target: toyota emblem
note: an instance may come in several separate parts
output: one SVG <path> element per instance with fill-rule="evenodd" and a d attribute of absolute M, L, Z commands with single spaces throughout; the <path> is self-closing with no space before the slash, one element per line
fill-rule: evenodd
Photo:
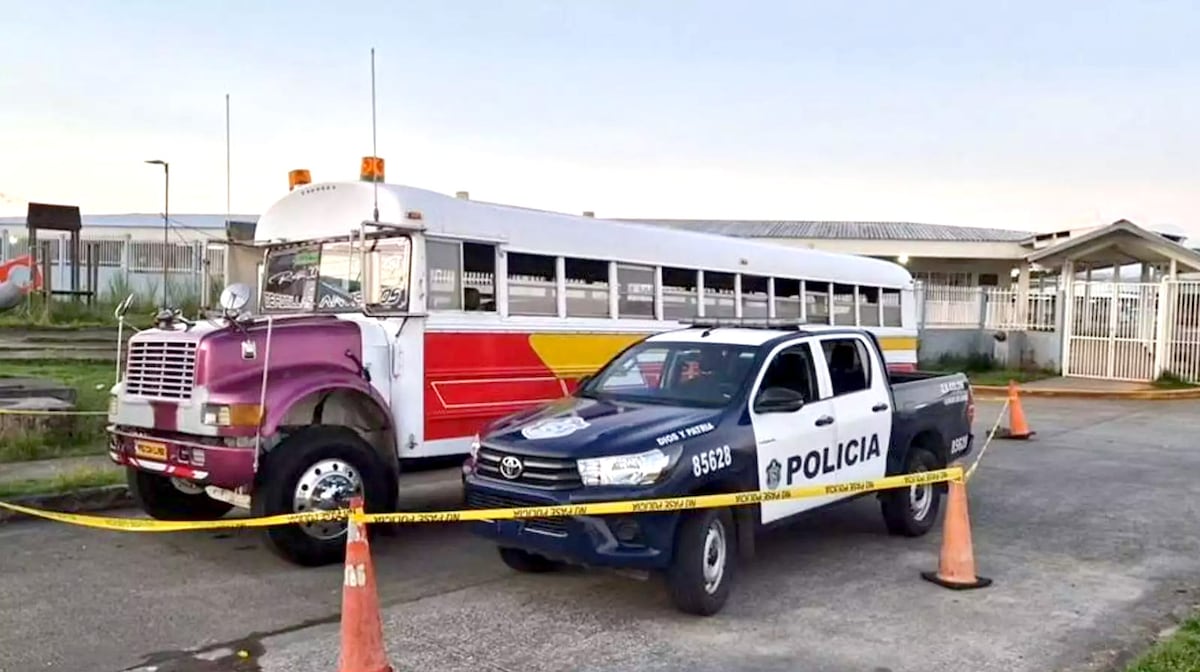
<path fill-rule="evenodd" d="M 523 465 L 520 459 L 511 455 L 509 455 L 502 458 L 499 469 L 502 476 L 510 480 L 515 480 L 523 473 Z"/>

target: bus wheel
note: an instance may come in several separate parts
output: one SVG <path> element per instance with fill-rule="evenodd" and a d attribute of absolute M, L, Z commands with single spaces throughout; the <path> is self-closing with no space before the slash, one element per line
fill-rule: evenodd
<path fill-rule="evenodd" d="M 145 472 L 131 467 L 127 467 L 127 485 L 132 497 L 141 510 L 154 519 L 173 521 L 206 521 L 220 518 L 230 511 L 232 505 L 209 497 L 202 488 L 189 482 Z"/>
<path fill-rule="evenodd" d="M 736 532 L 732 516 L 728 509 L 702 509 L 684 514 L 677 535 L 673 559 L 666 576 L 670 596 L 676 608 L 683 612 L 704 616 L 715 614 L 722 608 L 728 598 L 735 571 Z"/>
<path fill-rule="evenodd" d="M 366 512 L 382 512 L 395 497 L 395 493 L 388 494 L 387 467 L 372 448 L 350 429 L 339 427 L 317 426 L 303 429 L 283 440 L 264 457 L 259 484 L 252 498 L 252 510 L 255 517 L 347 508 L 353 496 L 363 496 Z M 338 520 L 269 527 L 264 530 L 266 545 L 280 557 L 301 566 L 318 566 L 343 561 L 345 548 L 346 521 Z"/>

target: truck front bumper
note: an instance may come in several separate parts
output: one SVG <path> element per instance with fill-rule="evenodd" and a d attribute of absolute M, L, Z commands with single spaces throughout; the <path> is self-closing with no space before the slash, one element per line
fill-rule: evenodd
<path fill-rule="evenodd" d="M 255 469 L 253 444 L 246 446 L 227 446 L 228 439 L 149 431 L 144 429 L 113 425 L 108 427 L 110 458 L 117 464 L 164 475 L 194 481 L 198 483 L 233 489 L 251 485 L 254 479 Z"/>
<path fill-rule="evenodd" d="M 474 523 L 471 531 L 504 547 L 516 548 L 571 564 L 612 568 L 653 570 L 666 568 L 671 561 L 679 512 L 546 518 L 502 519 Z M 575 504 L 632 498 L 650 498 L 670 495 L 639 490 L 636 494 L 598 496 L 584 489 L 569 491 L 551 491 L 515 486 L 469 474 L 464 476 L 464 488 L 467 506 L 473 509 Z"/>

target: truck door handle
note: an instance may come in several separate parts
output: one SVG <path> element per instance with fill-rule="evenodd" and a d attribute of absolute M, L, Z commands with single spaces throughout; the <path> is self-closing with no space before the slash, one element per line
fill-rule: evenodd
<path fill-rule="evenodd" d="M 882 412 L 888 410 L 888 405 L 884 403 L 876 404 L 872 409 L 873 412 Z"/>
<path fill-rule="evenodd" d="M 826 426 L 831 424 L 834 422 L 834 418 L 830 416 L 823 416 L 815 421 L 815 426 Z"/>

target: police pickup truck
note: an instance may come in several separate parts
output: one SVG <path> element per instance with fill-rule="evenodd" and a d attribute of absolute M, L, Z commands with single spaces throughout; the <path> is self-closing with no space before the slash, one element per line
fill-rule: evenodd
<path fill-rule="evenodd" d="M 657 334 L 630 346 L 580 385 L 574 395 L 497 420 L 478 437 L 463 468 L 465 497 L 470 508 L 498 508 L 670 497 L 842 483 L 943 468 L 972 450 L 974 403 L 966 378 L 962 374 L 889 373 L 878 339 L 867 330 L 835 327 L 727 327 L 715 322 Z M 564 563 L 664 573 L 672 602 L 684 612 L 708 616 L 719 611 L 728 597 L 738 558 L 752 557 L 756 532 L 812 510 L 857 496 L 850 493 L 724 508 L 615 515 L 498 520 L 475 523 L 474 531 L 497 542 L 502 561 L 519 572 L 546 572 Z M 925 484 L 878 493 L 886 529 L 894 535 L 919 536 L 932 529 L 945 485 Z"/>

